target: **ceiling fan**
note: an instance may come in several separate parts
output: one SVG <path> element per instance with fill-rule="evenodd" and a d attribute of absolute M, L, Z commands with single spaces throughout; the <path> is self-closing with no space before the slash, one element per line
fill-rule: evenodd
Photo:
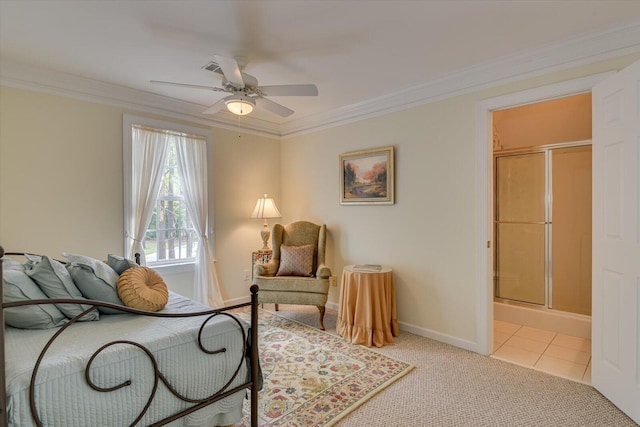
<path fill-rule="evenodd" d="M 208 86 L 152 80 L 151 83 L 209 90 L 220 92 L 226 92 L 231 94 L 218 101 L 205 110 L 202 114 L 214 114 L 225 106 L 231 112 L 238 115 L 245 115 L 251 113 L 255 107 L 263 108 L 282 117 L 289 117 L 294 111 L 264 97 L 269 96 L 318 96 L 317 85 L 310 84 L 258 86 L 258 81 L 255 77 L 243 72 L 238 60 L 214 54 L 214 60 L 206 64 L 201 68 L 223 75 L 221 87 Z"/>

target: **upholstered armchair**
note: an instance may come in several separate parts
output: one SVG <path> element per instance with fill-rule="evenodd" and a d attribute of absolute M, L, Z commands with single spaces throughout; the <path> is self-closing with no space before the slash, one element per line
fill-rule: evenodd
<path fill-rule="evenodd" d="M 254 275 L 253 283 L 259 286 L 259 303 L 275 303 L 278 311 L 278 304 L 311 305 L 317 306 L 320 312 L 320 329 L 325 330 L 323 322 L 330 283 L 331 270 L 325 264 L 326 226 L 304 221 L 299 221 L 287 225 L 275 224 L 272 231 L 272 247 L 273 253 L 271 261 L 265 264 L 256 264 L 253 271 Z"/>

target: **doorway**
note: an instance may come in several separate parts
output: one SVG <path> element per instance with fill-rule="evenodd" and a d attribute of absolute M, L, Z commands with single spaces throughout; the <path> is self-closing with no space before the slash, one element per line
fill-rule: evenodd
<path fill-rule="evenodd" d="M 493 218 L 493 139 L 492 112 L 578 94 L 590 93 L 594 86 L 616 72 L 608 72 L 510 94 L 481 101 L 478 105 L 477 133 L 478 137 L 478 155 L 476 168 L 477 198 L 476 202 L 478 207 L 477 214 L 478 245 L 477 250 L 477 278 L 476 342 L 475 351 L 485 355 L 490 355 L 493 351 L 494 338 L 493 323 L 494 314 L 493 249 L 493 231 L 494 227 Z"/>
<path fill-rule="evenodd" d="M 591 93 L 586 93 L 493 112 L 494 242 L 494 357 L 583 382 L 590 380 L 591 332 L 590 324 L 591 298 Z"/>
<path fill-rule="evenodd" d="M 519 302 L 533 307 L 591 316 L 591 134 L 592 130 L 591 93 L 585 93 L 492 111 L 493 139 L 494 295 L 498 301 Z"/>
<path fill-rule="evenodd" d="M 476 166 L 477 200 L 477 269 L 476 352 L 487 355 L 491 353 L 493 342 L 493 283 L 492 279 L 493 253 L 492 247 L 493 217 L 492 159 L 493 161 L 491 111 L 582 93 L 593 93 L 593 206 L 604 208 L 593 210 L 594 235 L 593 246 L 593 336 L 593 386 L 638 423 L 640 419 L 638 410 L 637 363 L 629 356 L 619 363 L 619 355 L 633 355 L 639 344 L 637 333 L 630 322 L 623 322 L 623 313 L 635 315 L 640 312 L 640 302 L 636 285 L 640 272 L 637 262 L 638 248 L 628 243 L 637 237 L 630 233 L 613 245 L 606 246 L 619 236 L 614 232 L 624 226 L 639 230 L 637 216 L 622 213 L 632 210 L 634 205 L 621 203 L 625 198 L 632 199 L 638 194 L 638 187 L 631 180 L 631 185 L 621 186 L 623 177 L 638 176 L 639 156 L 637 142 L 640 138 L 637 125 L 640 61 L 620 71 L 612 71 L 480 101 L 477 110 L 478 157 Z M 623 245 L 627 245 L 628 257 L 621 257 Z M 624 162 L 627 167 L 623 176 L 618 166 Z M 622 108 L 622 100 L 633 100 L 626 104 L 632 108 Z M 622 135 L 622 139 L 612 137 L 613 132 Z M 626 151 L 632 155 L 623 156 Z M 622 134 L 621 129 L 629 131 Z"/>

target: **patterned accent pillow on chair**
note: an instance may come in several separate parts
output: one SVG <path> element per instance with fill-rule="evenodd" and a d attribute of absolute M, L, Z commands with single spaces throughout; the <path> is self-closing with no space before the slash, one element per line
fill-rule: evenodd
<path fill-rule="evenodd" d="M 298 276 L 313 277 L 313 270 L 314 245 L 308 244 L 310 245 L 298 246 L 294 246 L 280 245 L 280 263 L 276 276 Z"/>

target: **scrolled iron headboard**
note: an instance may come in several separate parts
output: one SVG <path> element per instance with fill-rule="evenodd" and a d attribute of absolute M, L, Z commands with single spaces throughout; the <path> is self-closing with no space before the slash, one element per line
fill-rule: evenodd
<path fill-rule="evenodd" d="M 156 422 L 151 426 L 159 426 L 169 423 L 244 389 L 250 389 L 251 425 L 257 427 L 257 414 L 258 392 L 260 384 L 260 373 L 258 351 L 258 285 L 251 285 L 251 302 L 222 308 L 188 313 L 163 313 L 143 311 L 119 305 L 93 300 L 82 300 L 81 303 L 92 306 L 71 319 L 54 334 L 41 351 L 32 372 L 29 392 L 31 412 L 37 426 L 42 425 L 35 403 L 35 388 L 38 369 L 47 351 L 53 342 L 73 324 L 90 312 L 100 307 L 115 309 L 125 313 L 137 314 L 146 316 L 168 318 L 177 318 L 207 316 L 201 325 L 198 335 L 198 346 L 202 352 L 213 355 L 225 352 L 225 348 L 212 350 L 205 348 L 202 342 L 202 332 L 209 321 L 219 315 L 227 316 L 237 322 L 242 336 L 243 350 L 240 360 L 232 377 L 218 390 L 207 397 L 200 399 L 190 398 L 179 393 L 159 370 L 153 353 L 143 345 L 136 342 L 125 340 L 117 340 L 105 344 L 94 352 L 85 368 L 85 378 L 88 386 L 97 391 L 108 392 L 116 390 L 131 384 L 130 380 L 109 388 L 103 388 L 94 384 L 89 376 L 93 361 L 101 352 L 110 346 L 120 344 L 136 346 L 146 353 L 153 366 L 155 374 L 154 385 L 146 404 L 131 425 L 137 424 L 150 406 L 157 390 L 158 382 L 164 383 L 172 394 L 178 398 L 194 405 L 182 411 Z M 5 368 L 4 308 L 41 304 L 78 303 L 76 299 L 46 299 L 26 301 L 6 302 L 2 301 L 3 284 L 0 280 L 0 326 L 0 366 L 2 370 L 0 377 L 0 427 L 5 427 L 8 423 Z M 246 336 L 243 326 L 236 317 L 226 312 L 251 305 L 250 337 Z M 228 389 L 238 375 L 246 357 L 249 357 L 250 371 L 250 379 L 232 389 Z M 0 245 L 0 259 L 5 255 L 23 255 L 26 253 L 10 252 L 5 253 L 4 248 Z M 0 262 L 0 277 L 2 277 L 2 262 Z M 139 254 L 136 254 L 136 262 L 139 262 Z"/>

